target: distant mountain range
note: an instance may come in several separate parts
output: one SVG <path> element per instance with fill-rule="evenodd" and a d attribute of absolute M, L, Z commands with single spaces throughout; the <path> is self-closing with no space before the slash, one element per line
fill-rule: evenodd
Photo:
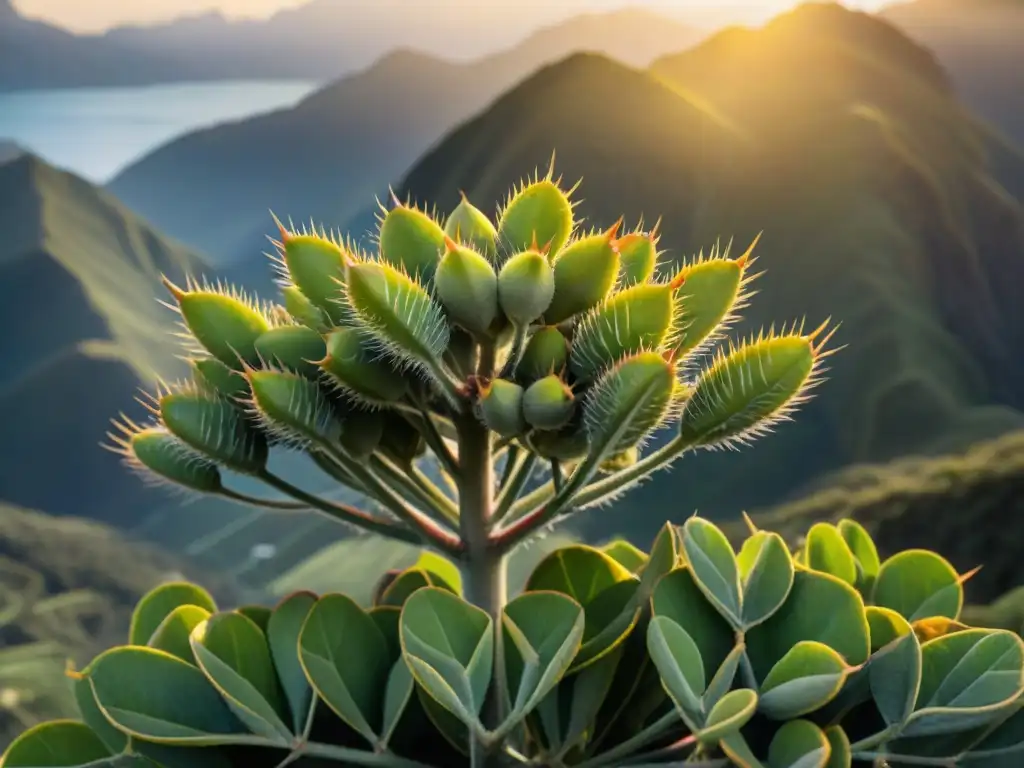
<path fill-rule="evenodd" d="M 114 194 L 166 232 L 205 253 L 219 264 L 259 258 L 266 245 L 265 234 L 273 231 L 270 209 L 280 217 L 341 227 L 387 188 L 434 140 L 540 66 L 581 50 L 598 51 L 634 66 L 645 66 L 662 54 L 684 50 L 704 36 L 702 32 L 641 10 L 582 16 L 538 32 L 512 49 L 467 63 L 451 62 L 412 49 L 391 53 L 364 70 L 344 78 L 311 95 L 294 108 L 192 132 L 166 144 L 123 170 L 107 185 Z"/>

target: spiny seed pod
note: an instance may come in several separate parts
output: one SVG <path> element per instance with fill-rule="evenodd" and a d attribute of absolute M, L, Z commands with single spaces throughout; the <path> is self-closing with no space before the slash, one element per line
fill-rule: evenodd
<path fill-rule="evenodd" d="M 584 428 L 575 421 L 557 431 L 533 431 L 527 435 L 526 440 L 532 451 L 543 458 L 569 462 L 579 460 L 585 457 L 590 449 L 590 441 Z"/>
<path fill-rule="evenodd" d="M 216 464 L 188 447 L 179 439 L 165 429 L 158 427 L 150 427 L 134 433 L 126 440 L 118 440 L 123 454 L 131 465 L 137 469 L 151 473 L 163 481 L 203 493 L 216 493 L 222 489 L 221 476 Z"/>
<path fill-rule="evenodd" d="M 445 251 L 437 267 L 435 278 L 436 294 L 454 322 L 468 331 L 479 336 L 485 336 L 498 316 L 498 278 L 490 262 L 482 255 L 469 247 L 460 245 L 446 235 L 445 242 Z"/>
<path fill-rule="evenodd" d="M 167 429 L 194 450 L 229 469 L 245 474 L 256 474 L 264 469 L 268 456 L 267 438 L 249 423 L 241 410 L 225 399 L 198 391 L 183 389 L 163 395 L 158 401 L 160 418 Z"/>
<path fill-rule="evenodd" d="M 556 253 L 565 245 L 574 227 L 573 207 L 569 199 L 572 189 L 568 193 L 561 190 L 557 181 L 553 180 L 553 163 L 545 179 L 536 178 L 532 183 L 519 186 L 509 198 L 499 217 L 498 236 L 500 249 L 506 254 L 518 253 L 529 249 L 533 243 L 540 243 L 551 253 Z"/>
<path fill-rule="evenodd" d="M 321 334 L 303 325 L 287 325 L 273 328 L 261 335 L 255 343 L 256 350 L 264 361 L 272 365 L 279 365 L 311 378 L 317 375 L 319 367 L 316 361 L 322 360 L 326 353 L 326 346 Z"/>
<path fill-rule="evenodd" d="M 525 420 L 533 427 L 543 430 L 557 430 L 566 425 L 572 418 L 575 408 L 575 398 L 570 388 L 556 375 L 550 375 L 536 381 L 525 390 L 522 402 L 522 409 Z"/>
<path fill-rule="evenodd" d="M 327 315 L 317 307 L 294 285 L 288 285 L 281 288 L 285 308 L 290 316 L 300 323 L 318 332 L 324 332 L 328 326 Z"/>
<path fill-rule="evenodd" d="M 520 435 L 526 428 L 522 407 L 524 390 L 518 384 L 502 379 L 494 379 L 481 387 L 479 399 L 480 416 L 484 424 L 492 431 L 503 437 L 510 438 Z"/>
<path fill-rule="evenodd" d="M 321 388 L 313 381 L 291 371 L 249 369 L 246 374 L 252 392 L 251 407 L 265 429 L 286 444 L 303 446 L 311 442 L 336 439 L 341 431 L 341 422 Z"/>
<path fill-rule="evenodd" d="M 619 256 L 613 245 L 616 233 L 621 225 L 621 220 L 606 231 L 586 236 L 572 242 L 554 257 L 554 278 L 555 288 L 552 300 L 544 315 L 545 323 L 558 324 L 577 314 L 593 308 L 605 299 L 615 284 L 619 267 Z"/>
<path fill-rule="evenodd" d="M 404 467 L 411 465 L 415 460 L 425 454 L 427 445 L 421 433 L 407 420 L 394 412 L 385 411 L 381 413 L 383 423 L 382 434 L 379 448 L 380 452 L 386 456 L 399 466 Z"/>
<path fill-rule="evenodd" d="M 318 363 L 338 388 L 356 400 L 371 405 L 397 402 L 406 395 L 408 388 L 407 380 L 386 361 L 374 355 L 369 349 L 365 333 L 355 328 L 336 328 L 327 338 L 326 357 Z"/>
<path fill-rule="evenodd" d="M 610 365 L 628 355 L 644 350 L 659 350 L 669 334 L 680 303 L 677 291 L 683 280 L 678 277 L 669 283 L 641 283 L 614 294 L 581 318 L 575 330 L 569 365 L 571 371 L 581 381 L 590 381 Z"/>
<path fill-rule="evenodd" d="M 546 254 L 537 249 L 534 242 L 534 247 L 516 254 L 506 261 L 498 276 L 498 295 L 502 312 L 516 326 L 525 327 L 541 316 L 548 308 L 554 295 L 555 285 L 553 271 Z"/>
<path fill-rule="evenodd" d="M 268 320 L 252 301 L 239 292 L 230 291 L 219 285 L 211 287 L 206 285 L 199 286 L 190 280 L 185 291 L 164 278 L 164 284 L 178 303 L 178 309 L 187 328 L 203 348 L 211 355 L 233 369 L 240 370 L 243 364 L 256 364 L 258 360 L 255 344 L 256 339 L 270 328 Z"/>
<path fill-rule="evenodd" d="M 220 395 L 229 399 L 234 400 L 246 397 L 249 393 L 247 382 L 242 374 L 230 368 L 215 358 L 202 358 L 189 361 L 195 373 L 194 379 L 197 385 L 211 393 Z"/>
<path fill-rule="evenodd" d="M 606 371 L 589 392 L 584 409 L 585 424 L 593 445 L 607 446 L 607 452 L 614 455 L 635 446 L 660 425 L 668 413 L 676 390 L 675 367 L 659 353 L 648 351 L 625 358 Z"/>
<path fill-rule="evenodd" d="M 517 376 L 524 381 L 530 382 L 553 373 L 560 374 L 565 368 L 569 355 L 569 342 L 556 326 L 547 326 L 534 332 L 527 344 L 517 369 Z"/>
<path fill-rule="evenodd" d="M 612 456 L 605 460 L 601 465 L 600 470 L 606 473 L 613 473 L 630 467 L 636 464 L 639 459 L 639 449 L 635 446 L 621 453 Z"/>
<path fill-rule="evenodd" d="M 345 452 L 355 459 L 361 460 L 367 458 L 377 449 L 381 442 L 384 426 L 384 419 L 379 412 L 363 410 L 353 410 L 343 418 L 339 443 Z"/>
<path fill-rule="evenodd" d="M 279 251 L 284 274 L 309 302 L 324 313 L 335 326 L 344 322 L 344 308 L 337 303 L 341 284 L 344 280 L 347 252 L 342 246 L 330 239 L 316 234 L 298 234 L 289 232 L 279 223 L 281 240 Z"/>
<path fill-rule="evenodd" d="M 707 260 L 702 255 L 694 263 L 684 266 L 678 277 L 685 282 L 681 292 L 680 310 L 676 325 L 679 330 L 674 344 L 677 357 L 701 351 L 728 329 L 737 311 L 745 307 L 748 296 L 744 294 L 744 289 L 755 276 L 746 276 L 747 269 L 753 262 L 751 254 L 758 241 L 756 238 L 746 252 L 736 259 L 720 258 L 715 251 Z"/>
<path fill-rule="evenodd" d="M 497 254 L 497 243 L 498 233 L 492 222 L 482 211 L 471 204 L 464 193 L 460 192 L 461 200 L 448 218 L 445 225 L 445 233 L 451 238 L 456 241 L 470 246 L 488 258 L 491 262 L 495 261 Z"/>
<path fill-rule="evenodd" d="M 645 282 L 649 280 L 655 271 L 659 254 L 657 248 L 658 237 L 657 232 L 657 223 L 651 233 L 645 233 L 638 231 L 628 233 L 617 240 L 616 244 L 620 257 L 619 283 L 623 287 Z"/>
<path fill-rule="evenodd" d="M 379 247 L 381 259 L 385 262 L 399 268 L 427 286 L 432 281 L 445 245 L 445 231 L 432 217 L 417 208 L 400 204 L 396 199 L 396 206 L 385 213 L 379 227 Z"/>
<path fill-rule="evenodd" d="M 431 368 L 443 355 L 450 337 L 449 325 L 440 306 L 434 301 L 423 287 L 398 269 L 388 264 L 370 261 L 356 261 L 348 266 L 345 299 L 353 315 L 368 332 L 370 337 L 378 347 L 404 365 Z"/>
<path fill-rule="evenodd" d="M 745 443 L 770 431 L 778 422 L 788 419 L 793 410 L 809 398 L 809 392 L 820 380 L 822 360 L 833 352 L 822 351 L 835 329 L 817 341 L 828 326 L 827 322 L 806 336 L 797 328 L 779 335 L 762 332 L 738 346 L 731 346 L 727 352 L 719 350 L 712 365 L 700 375 L 682 412 L 679 427 L 681 438 L 691 445 L 712 448 L 726 447 Z"/>

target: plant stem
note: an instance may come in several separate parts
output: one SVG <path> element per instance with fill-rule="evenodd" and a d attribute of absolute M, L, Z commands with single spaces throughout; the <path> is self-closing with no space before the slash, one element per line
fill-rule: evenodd
<path fill-rule="evenodd" d="M 501 491 L 493 517 L 494 525 L 502 521 L 513 508 L 514 503 L 530 479 L 538 459 L 537 455 L 531 452 L 526 452 L 517 459 L 516 464 L 512 469 L 511 474 Z"/>
<path fill-rule="evenodd" d="M 234 501 L 248 505 L 274 510 L 290 510 L 294 511 L 305 510 L 309 510 L 309 506 L 301 502 L 260 498 L 226 488 L 224 488 L 216 494 Z"/>

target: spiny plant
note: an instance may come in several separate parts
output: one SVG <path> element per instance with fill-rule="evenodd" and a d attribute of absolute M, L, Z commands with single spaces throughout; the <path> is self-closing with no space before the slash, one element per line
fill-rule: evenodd
<path fill-rule="evenodd" d="M 697 518 L 664 528 L 647 554 L 622 541 L 603 549 L 573 544 L 546 556 L 511 600 L 504 567 L 512 550 L 575 513 L 608 502 L 688 451 L 740 447 L 789 417 L 820 380 L 830 337 L 828 322 L 808 333 L 799 324 L 721 344 L 750 293 L 752 250 L 734 258 L 726 248 L 673 268 L 659 258 L 657 230 L 581 229 L 570 196 L 551 170 L 515 187 L 494 223 L 465 197 L 445 220 L 407 202 L 382 208 L 375 254 L 320 231 L 282 228 L 277 246 L 283 305 L 264 304 L 223 286 L 191 281 L 183 288 L 167 283 L 193 351 L 191 380 L 161 387 L 150 399 L 153 423 L 121 422 L 117 445 L 131 465 L 175 486 L 255 504 L 313 509 L 353 528 L 423 546 L 428 554 L 417 566 L 384 577 L 368 610 L 342 594 L 295 593 L 276 606 L 220 610 L 199 586 L 163 585 L 138 603 L 127 646 L 107 650 L 73 677 L 83 720 L 50 722 L 27 732 L 5 753 L 2 768 L 86 765 L 282 768 L 287 765 L 452 766 L 607 766 L 666 764 L 839 768 L 857 760 L 904 754 L 932 766 L 979 743 L 985 756 L 1002 749 L 1024 685 L 1020 638 L 997 630 L 970 630 L 957 623 L 963 579 L 933 554 L 912 552 L 879 565 L 868 536 L 859 528 L 815 529 L 796 559 L 776 534 L 754 531 L 737 554 L 715 525 Z M 311 494 L 268 470 L 268 454 L 277 449 L 305 451 L 321 470 L 368 500 L 363 509 Z M 264 501 L 230 489 L 224 471 L 250 476 L 290 498 Z M 670 434 L 658 449 L 644 447 L 657 430 Z"/>

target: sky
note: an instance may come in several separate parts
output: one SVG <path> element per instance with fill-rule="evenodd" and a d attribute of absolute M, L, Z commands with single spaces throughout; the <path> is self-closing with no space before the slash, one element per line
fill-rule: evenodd
<path fill-rule="evenodd" d="M 232 18 L 264 18 L 279 10 L 305 4 L 309 0 L 13 0 L 14 7 L 27 16 L 47 21 L 77 32 L 97 32 L 121 24 L 147 24 L 210 11 L 219 11 Z M 635 0 L 585 0 L 597 10 L 634 5 L 640 5 L 685 17 L 687 10 L 704 10 L 728 6 L 736 22 L 759 21 L 797 4 L 797 0 Z M 843 0 L 847 6 L 873 10 L 887 4 L 892 0 Z M 337 0 L 357 5 L 374 0 Z M 490 0 L 464 0 L 468 3 L 485 3 Z M 430 0 L 407 0 L 429 4 Z"/>

